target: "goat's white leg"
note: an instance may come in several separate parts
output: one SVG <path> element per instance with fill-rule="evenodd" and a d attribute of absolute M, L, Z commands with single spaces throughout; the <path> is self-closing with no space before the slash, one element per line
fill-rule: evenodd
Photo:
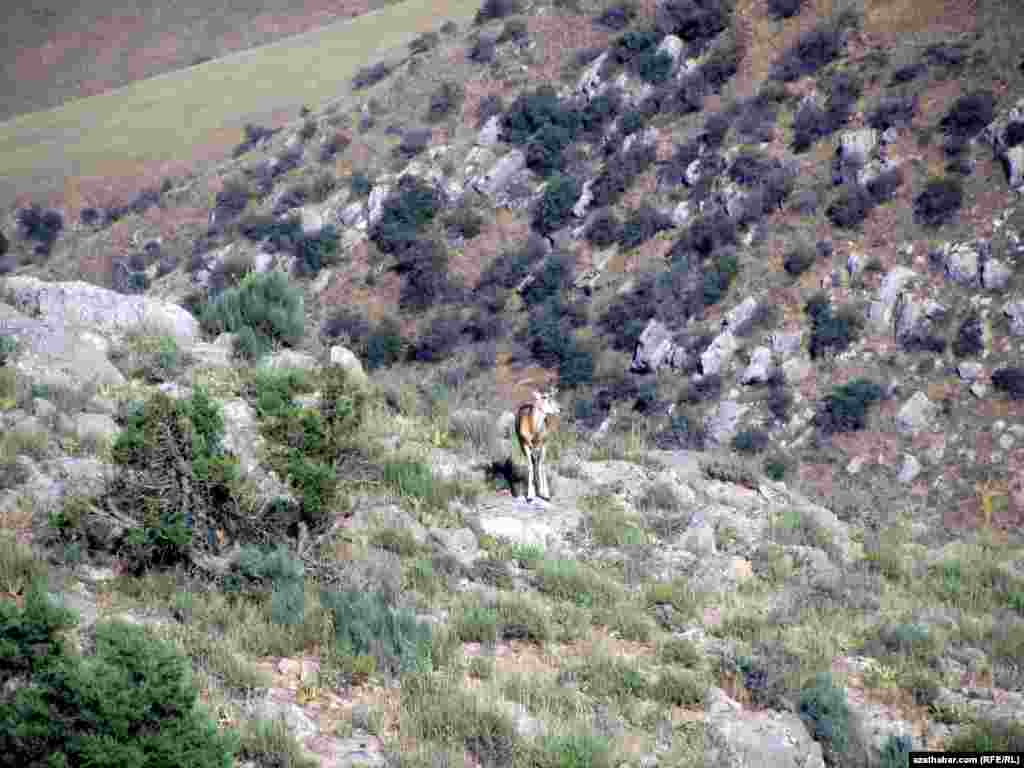
<path fill-rule="evenodd" d="M 535 479 L 535 458 L 533 449 L 525 445 L 523 449 L 527 459 L 528 469 L 528 475 L 527 492 L 526 497 L 527 501 L 531 501 L 536 494 Z"/>
<path fill-rule="evenodd" d="M 548 481 L 548 470 L 546 460 L 546 444 L 542 444 L 539 450 L 538 463 L 539 489 L 539 495 L 546 500 L 550 500 L 551 496 Z"/>

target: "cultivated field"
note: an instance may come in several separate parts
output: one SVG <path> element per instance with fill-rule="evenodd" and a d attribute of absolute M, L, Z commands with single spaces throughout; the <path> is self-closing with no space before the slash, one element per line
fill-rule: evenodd
<path fill-rule="evenodd" d="M 349 94 L 351 76 L 361 67 L 404 51 L 404 45 L 418 34 L 437 27 L 448 18 L 460 23 L 472 17 L 480 5 L 476 0 L 411 0 L 348 21 L 340 22 L 266 46 L 132 84 L 117 90 L 65 104 L 50 110 L 24 115 L 0 125 L 0 207 L 38 199 L 59 200 L 73 179 L 103 176 L 123 177 L 160 169 L 157 173 L 181 173 L 191 162 L 221 158 L 241 139 L 244 122 L 274 123 L 293 118 L 302 105 L 314 107 Z"/>

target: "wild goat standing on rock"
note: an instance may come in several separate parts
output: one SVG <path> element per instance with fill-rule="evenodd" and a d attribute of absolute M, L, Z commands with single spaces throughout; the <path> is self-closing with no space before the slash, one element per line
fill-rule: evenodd
<path fill-rule="evenodd" d="M 552 387 L 547 393 L 534 392 L 534 402 L 521 405 L 517 411 L 515 423 L 516 435 L 521 449 L 528 461 L 528 483 L 526 499 L 531 502 L 535 495 L 550 501 L 550 492 L 545 461 L 546 448 L 545 441 L 549 432 L 554 430 L 557 425 L 557 419 L 549 419 L 550 416 L 556 416 L 562 412 L 556 400 L 557 388 Z"/>

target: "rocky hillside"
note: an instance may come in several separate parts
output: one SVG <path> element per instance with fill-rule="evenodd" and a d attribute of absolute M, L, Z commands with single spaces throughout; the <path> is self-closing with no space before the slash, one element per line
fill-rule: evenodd
<path fill-rule="evenodd" d="M 461 763 L 479 765 L 746 765 L 752 752 L 780 765 L 898 765 L 913 748 L 1024 748 L 1024 548 L 1024 255 L 1017 192 L 1024 184 L 1024 86 L 1015 16 L 995 3 L 947 3 L 673 0 L 647 4 L 486 2 L 468 30 L 448 23 L 410 43 L 408 56 L 358 73 L 359 101 L 320 105 L 281 131 L 252 126 L 232 157 L 202 173 L 93 208 L 10 210 L 0 241 L 4 427 L 0 527 L 16 532 L 3 557 L 12 628 L 61 600 L 80 614 L 67 645 L 97 659 L 126 620 L 188 655 L 221 734 L 238 732 L 237 763 L 280 765 L 306 751 L 324 765 Z M 551 440 L 552 501 L 525 502 L 523 461 L 510 432 L 514 405 L 556 382 L 563 411 Z M 11 670 L 0 718 L 17 716 L 32 667 Z M 50 601 L 31 585 L 48 574 Z"/>

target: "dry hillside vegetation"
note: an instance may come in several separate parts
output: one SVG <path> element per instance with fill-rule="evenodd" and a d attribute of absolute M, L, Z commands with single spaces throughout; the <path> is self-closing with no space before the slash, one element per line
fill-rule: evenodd
<path fill-rule="evenodd" d="M 465 19 L 388 32 L 401 46 L 352 61 L 343 87 L 272 118 L 239 117 L 234 133 L 209 133 L 190 159 L 136 149 L 114 177 L 68 176 L 63 199 L 26 192 L 0 221 L 0 751 L 25 765 L 88 765 L 93 749 L 159 756 L 150 765 L 240 766 L 746 766 L 746 754 L 766 754 L 765 765 L 906 766 L 910 749 L 1024 751 L 1024 20 L 989 0 L 910 3 L 901 0 L 486 0 Z M 553 498 L 528 504 L 525 467 L 513 434 L 514 407 L 551 386 L 560 388 L 547 451 Z M 161 162 L 209 160 L 191 171 L 141 177 L 133 188 L 124 178 Z M 281 51 L 252 50 L 247 71 L 269 71 Z M 321 38 L 324 52 L 347 42 L 340 32 Z"/>

